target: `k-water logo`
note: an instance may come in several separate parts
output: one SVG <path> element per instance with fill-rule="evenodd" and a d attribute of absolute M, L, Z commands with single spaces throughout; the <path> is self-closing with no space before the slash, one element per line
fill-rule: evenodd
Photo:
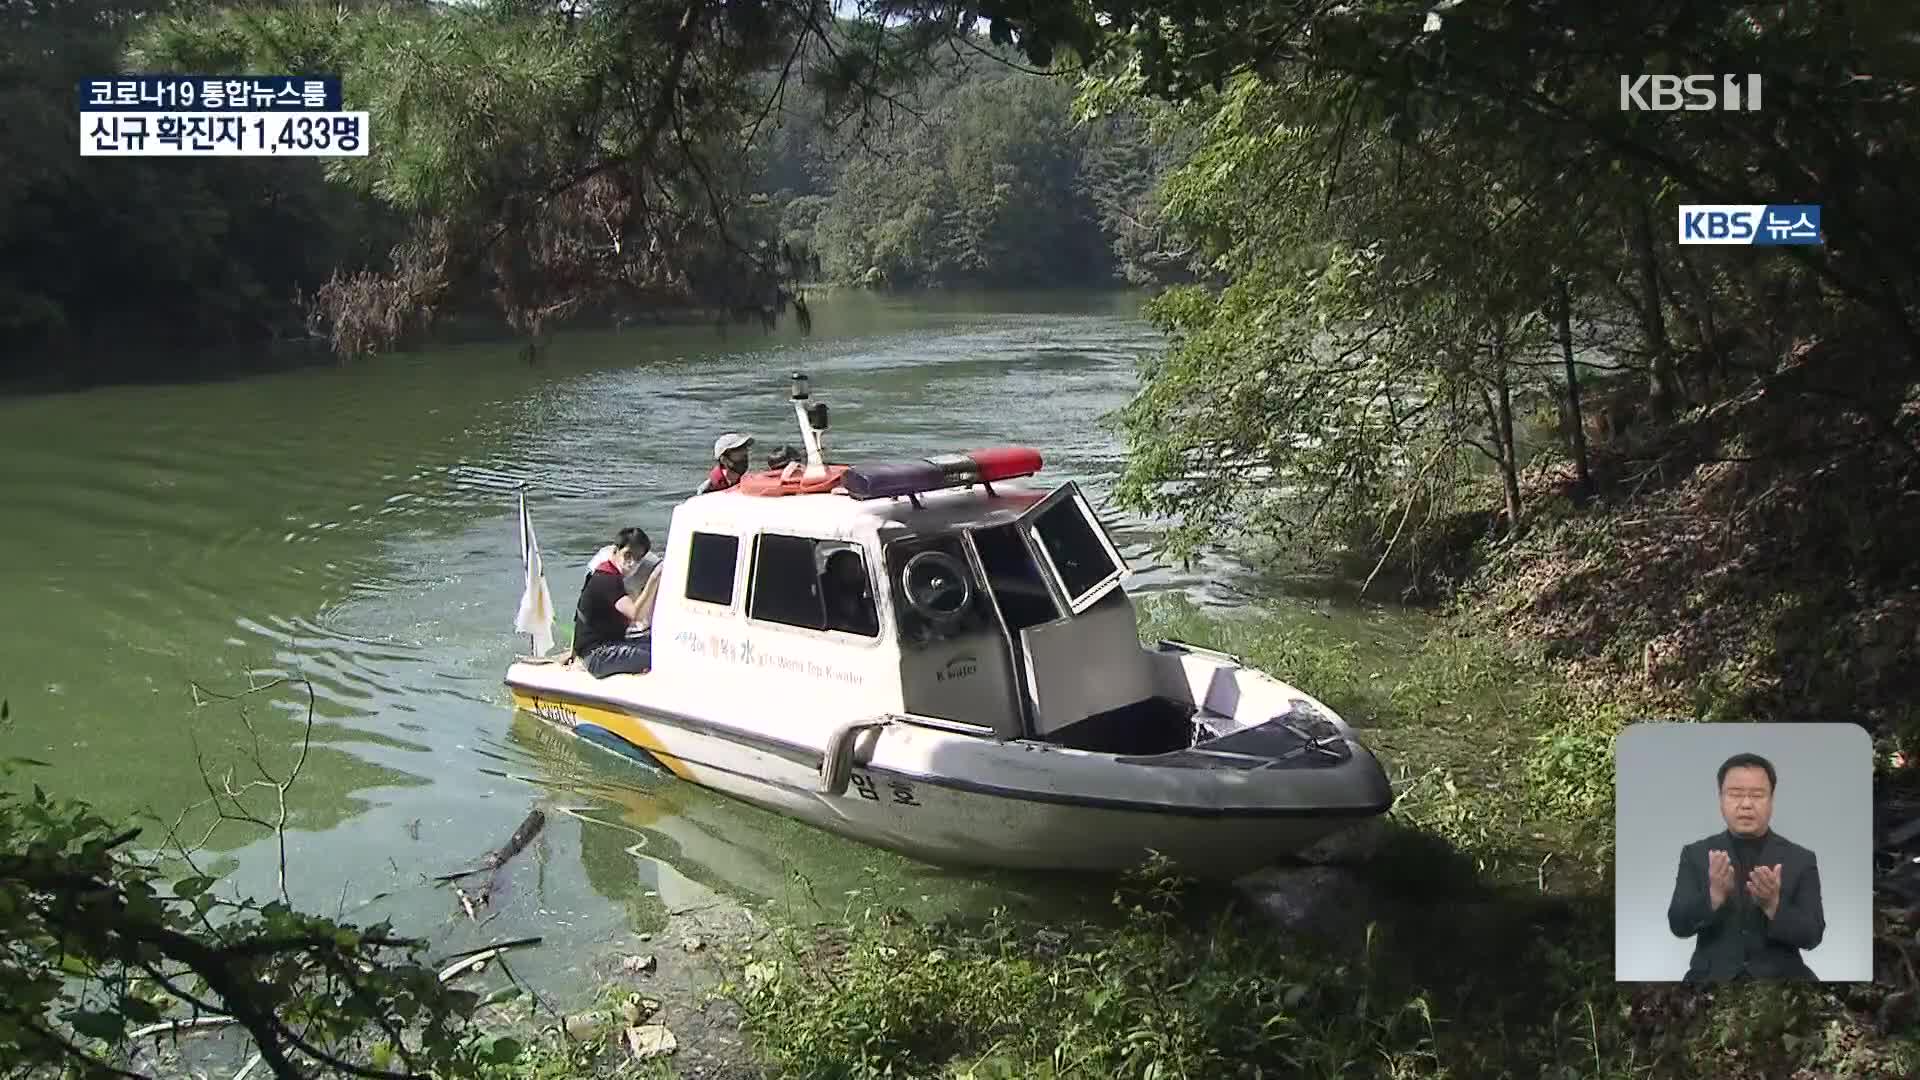
<path fill-rule="evenodd" d="M 1737 205 L 1684 205 L 1679 208 L 1679 244 L 1776 246 L 1783 245 L 1820 245 L 1823 239 L 1819 204 Z"/>

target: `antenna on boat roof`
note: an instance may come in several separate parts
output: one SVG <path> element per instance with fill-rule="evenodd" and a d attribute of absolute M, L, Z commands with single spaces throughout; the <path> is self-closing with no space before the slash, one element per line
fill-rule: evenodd
<path fill-rule="evenodd" d="M 794 406 L 807 456 L 804 478 L 818 479 L 828 475 L 824 456 L 824 436 L 829 426 L 829 412 L 826 403 L 811 401 L 809 379 L 804 372 L 794 371 L 791 377 L 792 381 L 790 398 Z"/>

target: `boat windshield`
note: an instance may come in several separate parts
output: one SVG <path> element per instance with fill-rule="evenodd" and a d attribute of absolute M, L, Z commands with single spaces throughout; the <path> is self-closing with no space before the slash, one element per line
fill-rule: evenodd
<path fill-rule="evenodd" d="M 1094 606 L 1120 583 L 1128 568 L 1076 484 L 1069 482 L 1029 509 L 1017 522 L 1027 546 L 1041 567 L 1056 599 L 1075 616 Z"/>
<path fill-rule="evenodd" d="M 1018 534 L 1016 523 L 972 530 L 973 538 L 991 591 L 1010 632 L 1017 634 L 1020 629 L 1060 619 L 1062 613 L 1029 549 Z"/>
<path fill-rule="evenodd" d="M 1105 587 L 1119 579 L 1122 568 L 1117 556 L 1082 500 L 1076 494 L 1040 511 L 1034 518 L 1030 527 L 1045 557 L 1058 577 L 1074 612 L 1084 610 L 1104 595 Z"/>

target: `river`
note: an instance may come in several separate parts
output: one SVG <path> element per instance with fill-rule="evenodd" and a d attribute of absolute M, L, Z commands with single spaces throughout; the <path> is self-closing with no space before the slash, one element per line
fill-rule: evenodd
<path fill-rule="evenodd" d="M 817 301 L 813 330 L 692 327 L 561 336 L 538 367 L 506 345 L 463 346 L 341 367 L 223 380 L 0 399 L 7 528 L 0 532 L 0 691 L 12 708 L 0 751 L 45 761 L 32 775 L 51 792 L 86 799 L 111 816 L 144 815 L 152 842 L 177 821 L 189 845 L 209 830 L 208 785 L 254 781 L 254 755 L 281 776 L 298 757 L 308 698 L 300 684 L 281 684 L 234 701 L 215 698 L 296 674 L 313 687 L 313 746 L 288 796 L 287 885 L 295 902 L 362 922 L 383 916 L 450 949 L 527 933 L 548 938 L 517 970 L 541 983 L 584 987 L 580 955 L 716 891 L 755 903 L 887 904 L 969 910 L 1054 895 L 1063 886 L 933 870 L 689 787 L 563 738 L 509 708 L 500 676 L 527 639 L 511 631 L 522 582 L 514 492 L 524 482 L 557 607 L 568 612 L 587 558 L 618 527 L 635 523 L 663 541 L 672 507 L 702 479 L 716 433 L 748 430 L 767 448 L 798 440 L 785 396 L 789 371 L 805 370 L 832 411 L 831 447 L 841 459 L 912 456 L 1004 442 L 1042 447 L 1048 479 L 1075 478 L 1100 500 L 1120 465 L 1121 447 L 1101 419 L 1129 398 L 1140 358 L 1163 344 L 1132 294 L 924 295 L 907 300 L 852 293 Z M 460 869 L 503 840 L 537 801 L 550 819 L 489 925 L 473 923 L 424 877 Z M 229 823 L 215 827 L 198 856 L 230 892 L 265 898 L 277 891 L 277 845 L 258 828 Z M 1239 569 L 1217 560 L 1184 573 L 1154 563 L 1147 526 L 1115 517 L 1113 527 L 1137 573 L 1132 591 L 1184 589 L 1206 603 L 1237 604 Z M 270 815 L 274 792 L 254 788 L 247 805 Z"/>

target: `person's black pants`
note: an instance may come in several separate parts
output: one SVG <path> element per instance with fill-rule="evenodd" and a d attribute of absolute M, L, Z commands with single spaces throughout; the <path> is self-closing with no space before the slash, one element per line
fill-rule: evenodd
<path fill-rule="evenodd" d="M 640 636 L 623 641 L 600 645 L 584 656 L 582 660 L 589 673 L 598 678 L 603 678 L 616 674 L 637 674 L 649 672 L 651 665 L 651 636 Z"/>

